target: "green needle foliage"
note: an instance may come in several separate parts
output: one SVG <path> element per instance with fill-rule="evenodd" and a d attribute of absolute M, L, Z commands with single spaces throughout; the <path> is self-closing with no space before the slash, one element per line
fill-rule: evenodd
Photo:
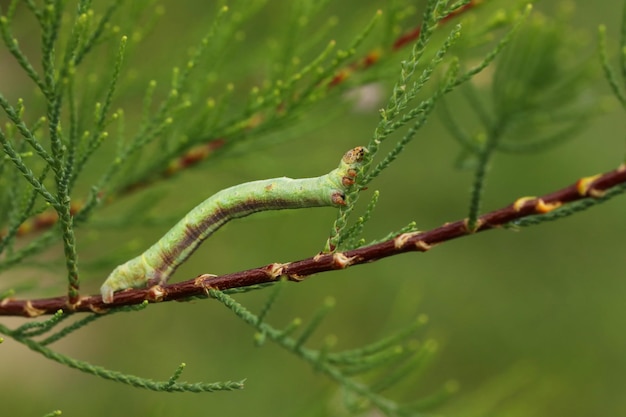
<path fill-rule="evenodd" d="M 364 186 L 374 179 L 393 163 L 424 125 L 429 115 L 434 109 L 437 102 L 457 87 L 465 83 L 488 66 L 506 47 L 531 10 L 529 5 L 524 12 L 513 19 L 511 28 L 479 64 L 464 72 L 460 72 L 457 61 L 452 60 L 440 84 L 431 95 L 422 100 L 417 100 L 418 95 L 431 78 L 436 68 L 441 65 L 448 52 L 460 36 L 460 27 L 453 29 L 434 54 L 431 60 L 424 66 L 416 81 L 411 81 L 420 65 L 425 50 L 439 21 L 450 13 L 444 3 L 429 3 L 424 15 L 423 28 L 408 60 L 402 62 L 400 78 L 395 85 L 387 107 L 380 110 L 380 121 L 367 147 L 369 151 L 368 156 L 359 185 Z M 346 249 L 355 247 L 356 232 L 359 228 L 360 219 L 352 228 L 347 228 L 348 220 L 354 208 L 354 203 L 357 199 L 359 188 L 357 187 L 348 197 L 348 201 L 353 203 L 340 210 L 334 229 L 336 234 L 332 235 L 326 248 L 335 247 Z M 477 170 L 475 188 L 472 199 L 472 211 L 469 224 L 473 229 L 478 213 L 478 207 L 487 164 L 491 149 L 491 145 L 481 152 L 483 162 Z M 372 167 L 372 163 L 382 143 L 394 133 L 398 131 L 410 122 L 414 123 L 396 142 L 393 147 L 382 160 Z M 402 233 L 417 231 L 412 224 L 379 240 L 375 240 L 374 243 Z M 370 217 L 372 208 L 368 208 L 365 216 Z M 360 244 L 365 240 L 358 240 Z M 349 239 L 349 244 L 344 243 Z"/>
<path fill-rule="evenodd" d="M 470 82 L 462 87 L 463 96 L 475 114 L 475 119 L 480 125 L 474 129 L 478 132 L 471 135 L 458 122 L 443 100 L 441 108 L 444 125 L 463 148 L 458 165 L 474 169 L 474 175 L 467 226 L 471 230 L 476 229 L 489 166 L 496 152 L 516 153 L 541 152 L 571 139 L 587 125 L 590 119 L 598 114 L 597 103 L 584 97 L 584 89 L 590 77 L 592 61 L 576 56 L 571 47 L 578 42 L 576 34 L 568 30 L 563 22 L 553 22 L 536 13 L 515 36 L 510 47 L 505 49 L 496 62 L 492 85 L 492 95 L 488 101 L 480 98 Z"/>
<path fill-rule="evenodd" d="M 554 20 L 533 11 L 531 4 L 507 5 L 506 11 L 485 11 L 480 24 L 467 15 L 483 2 L 426 0 L 419 7 L 405 0 L 389 2 L 345 38 L 331 39 L 337 20 L 326 15 L 332 1 L 290 1 L 283 20 L 265 46 L 252 41 L 243 52 L 238 49 L 250 23 L 274 18 L 266 1 L 216 2 L 192 45 L 178 44 L 179 56 L 167 57 L 168 66 L 146 64 L 143 48 L 166 14 L 155 0 L 96 2 L 88 0 L 12 0 L 0 8 L 0 33 L 4 55 L 22 78 L 18 89 L 0 85 L 0 272 L 3 276 L 0 306 L 45 287 L 37 281 L 13 282 L 19 267 L 48 267 L 52 251 L 63 272 L 58 278 L 67 288 L 62 308 L 50 317 L 12 325 L 0 323 L 0 334 L 52 361 L 93 376 L 152 391 L 202 393 L 243 389 L 244 381 L 180 382 L 187 363 L 183 362 L 161 381 L 106 368 L 60 353 L 51 346 L 118 313 L 146 314 L 149 302 L 106 309 L 94 302 L 93 312 L 79 317 L 70 313 L 87 298 L 80 285 L 87 269 L 82 263 L 89 231 L 170 224 L 173 216 L 151 217 L 146 213 L 164 197 L 159 183 L 201 162 L 215 163 L 229 156 L 250 153 L 299 136 L 343 113 L 344 94 L 373 82 L 389 86 L 389 97 L 379 110 L 362 167 L 336 216 L 323 252 L 341 260 L 341 252 L 390 241 L 401 235 L 418 233 L 416 220 L 372 240 L 365 237 L 385 194 L 374 191 L 366 204 L 358 204 L 358 195 L 386 173 L 418 137 L 435 110 L 459 148 L 458 166 L 473 170 L 466 226 L 469 233 L 479 230 L 489 168 L 498 153 L 516 155 L 543 152 L 574 138 L 603 109 L 588 89 L 597 63 L 575 49 L 580 39 L 564 17 Z M 268 322 L 288 284 L 285 280 L 223 291 L 206 287 L 206 295 L 187 300 L 201 303 L 210 297 L 225 306 L 235 317 L 253 329 L 255 345 L 275 344 L 333 382 L 341 390 L 342 412 L 357 415 L 418 416 L 447 400 L 458 389 L 457 382 L 428 383 L 430 394 L 416 395 L 414 389 L 438 350 L 437 341 L 415 337 L 427 321 L 423 314 L 400 331 L 356 348 L 337 350 L 341 338 L 333 334 L 318 335 L 337 302 L 329 296 L 308 321 L 289 316 L 283 328 Z M 606 27 L 600 26 L 600 63 L 612 93 L 626 110 L 626 6 L 618 49 L 618 70 L 614 70 Z M 514 229 L 560 219 L 579 213 L 625 192 L 623 183 L 574 202 L 506 224 Z M 155 192 L 133 202 L 121 218 L 106 220 L 96 218 L 105 206 L 146 187 Z M 251 309 L 232 297 L 255 290 L 268 294 L 260 309 Z M 23 314 L 39 315 L 32 302 L 25 299 Z M 115 266 L 104 256 L 90 265 Z M 470 121 L 458 116 L 462 107 L 470 110 Z M 412 42 L 400 35 L 413 28 Z M 30 23 L 27 41 L 22 27 Z"/>
<path fill-rule="evenodd" d="M 362 412 L 373 406 L 390 416 L 406 416 L 413 415 L 428 403 L 436 404 L 431 399 L 408 404 L 399 403 L 380 394 L 403 380 L 408 374 L 413 374 L 427 363 L 436 350 L 436 345 L 432 340 L 421 344 L 411 343 L 414 332 L 428 321 L 423 316 L 399 332 L 362 348 L 340 352 L 330 352 L 336 341 L 335 337 L 328 336 L 324 345 L 319 349 L 309 349 L 305 345 L 334 304 L 332 298 L 326 301 L 307 325 L 302 328 L 297 336 L 291 336 L 295 329 L 292 325 L 282 330 L 275 328 L 247 309 L 231 297 L 218 290 L 209 289 L 208 294 L 221 302 L 242 320 L 256 329 L 258 333 L 310 364 L 317 371 L 336 381 L 348 394 L 344 399 L 346 408 L 354 413 Z M 454 389 L 452 385 L 447 385 L 443 390 L 450 394 Z M 368 385 L 359 379 L 372 380 Z M 442 393 L 438 393 L 437 398 L 444 399 Z"/>
<path fill-rule="evenodd" d="M 600 58 L 605 75 L 614 95 L 616 96 L 622 106 L 626 108 L 626 95 L 624 86 L 620 85 L 620 76 L 621 78 L 621 84 L 626 83 L 626 8 L 624 8 L 621 34 L 620 41 L 620 49 L 618 50 L 619 62 L 619 76 L 615 74 L 615 71 L 610 64 L 607 49 L 607 43 L 606 26 L 602 25 L 599 26 L 600 50 Z"/>
<path fill-rule="evenodd" d="M 12 330 L 0 324 L 0 332 L 9 336 L 14 340 L 39 353 L 51 360 L 83 372 L 136 387 L 155 391 L 174 392 L 211 392 L 223 390 L 233 390 L 243 388 L 243 381 L 235 382 L 196 383 L 176 382 L 181 375 L 185 365 L 180 365 L 171 377 L 165 381 L 157 381 L 111 370 L 69 357 L 54 351 L 46 346 L 91 323 L 95 320 L 119 312 L 129 312 L 142 310 L 147 306 L 147 302 L 136 306 L 124 307 L 112 310 L 105 314 L 88 316 L 52 334 L 39 342 L 32 338 L 50 332 L 68 316 L 60 312 L 49 319 L 38 323 L 28 323 Z"/>

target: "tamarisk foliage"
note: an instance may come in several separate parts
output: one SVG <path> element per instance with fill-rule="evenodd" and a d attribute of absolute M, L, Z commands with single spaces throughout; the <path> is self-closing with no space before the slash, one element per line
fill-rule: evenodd
<path fill-rule="evenodd" d="M 328 297 L 308 321 L 289 317 L 283 327 L 268 322 L 287 286 L 314 274 L 364 264 L 406 252 L 425 252 L 438 244 L 498 228 L 517 230 L 574 215 L 622 194 L 626 189 L 626 164 L 596 175 L 583 174 L 572 184 L 539 196 L 520 196 L 510 204 L 488 212 L 483 209 L 490 166 L 498 154 L 519 155 L 547 151 L 573 138 L 604 108 L 586 89 L 596 62 L 576 57 L 575 41 L 567 23 L 536 15 L 531 4 L 486 11 L 475 24 L 484 2 L 476 0 L 427 0 L 419 10 L 409 1 L 388 2 L 348 37 L 331 39 L 336 20 L 325 16 L 329 2 L 291 1 L 279 38 L 269 38 L 266 45 L 237 49 L 252 22 L 264 22 L 273 12 L 265 1 L 220 2 L 205 13 L 194 45 L 178 45 L 180 55 L 167 57 L 168 67 L 145 64 L 144 46 L 168 16 L 153 0 L 107 2 L 45 0 L 41 2 L 12 0 L 0 13 L 0 34 L 5 52 L 28 87 L 0 85 L 0 146 L 0 315 L 29 317 L 23 324 L 0 323 L 1 335 L 57 363 L 100 378 L 151 391 L 198 393 L 241 390 L 244 378 L 205 383 L 180 381 L 187 365 L 172 354 L 179 365 L 158 380 L 109 369 L 55 350 L 52 346 L 124 312 L 142 318 L 158 308 L 174 308 L 170 301 L 222 304 L 232 316 L 254 329 L 255 345 L 275 344 L 340 388 L 343 414 L 379 413 L 389 416 L 416 416 L 448 399 L 458 388 L 456 382 L 428 384 L 429 394 L 417 395 L 414 387 L 437 350 L 437 341 L 415 335 L 428 322 L 423 314 L 397 333 L 340 351 L 341 335 L 319 335 L 336 301 Z M 369 141 L 355 138 L 352 147 L 367 142 L 360 159 L 327 184 L 310 186 L 303 195 L 310 199 L 312 190 L 324 191 L 315 203 L 297 200 L 303 181 L 281 182 L 280 198 L 271 197 L 271 209 L 280 209 L 281 198 L 295 207 L 334 206 L 338 212 L 322 250 L 300 260 L 279 262 L 215 276 L 210 262 L 195 278 L 166 284 L 172 271 L 185 261 L 196 246 L 185 246 L 185 226 L 177 229 L 151 251 L 148 262 L 141 256 L 130 262 L 139 267 L 99 295 L 88 295 L 82 287 L 98 283 L 119 262 L 105 258 L 91 263 L 86 237 L 100 226 L 117 230 L 144 225 L 172 226 L 178 218 L 169 215 L 154 219 L 145 213 L 164 198 L 163 187 L 179 173 L 225 160 L 229 156 L 264 152 L 270 145 L 292 141 L 340 114 L 344 93 L 373 82 L 391 84 L 389 96 L 380 110 Z M 423 126 L 437 114 L 459 148 L 457 166 L 473 173 L 465 218 L 420 232 L 418 215 L 404 226 L 391 227 L 373 240 L 367 235 L 386 190 L 370 190 L 420 138 Z M 605 27 L 600 28 L 600 62 L 612 92 L 626 109 L 626 6 L 617 71 L 613 69 Z M 48 268 L 52 256 L 62 260 L 62 273 L 50 268 L 67 290 L 48 299 L 43 280 L 24 279 L 19 268 Z M 155 191 L 136 202 L 118 219 L 102 220 L 103 209 L 146 189 Z M 243 215 L 255 212 L 239 194 L 226 200 L 211 200 L 210 215 L 220 216 L 220 202 L 227 201 Z M 40 36 L 35 51 L 19 29 L 26 18 L 34 22 Z M 254 181 L 230 189 L 254 196 L 257 186 L 273 188 L 277 181 Z M 221 335 L 211 318 L 195 317 L 199 334 Z M 168 275 L 154 282 L 141 271 L 162 261 Z M 247 307 L 243 302 L 251 291 L 267 295 L 260 308 Z M 334 138 L 320 137 L 301 151 L 335 145 Z M 487 98 L 479 90 L 477 76 L 487 77 L 492 92 Z M 201 201 L 216 191 L 194 190 L 194 199 Z M 458 115 L 462 105 L 470 110 L 471 122 Z M 125 245 L 117 245 L 127 260 L 135 256 Z M 345 150 L 342 144 L 329 159 L 339 158 Z M 219 362 L 204 345 L 207 361 Z M 391 306 L 372 306 L 377 315 Z M 159 335 L 154 344 L 170 343 Z M 404 193 L 419 194 L 402 185 Z M 155 371 L 162 372 L 161 358 Z"/>

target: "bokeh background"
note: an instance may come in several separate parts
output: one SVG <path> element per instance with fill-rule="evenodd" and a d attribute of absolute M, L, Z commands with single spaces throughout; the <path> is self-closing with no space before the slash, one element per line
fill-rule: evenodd
<path fill-rule="evenodd" d="M 288 285 L 269 320 L 280 328 L 295 317 L 310 318 L 326 297 L 335 297 L 336 307 L 312 339 L 313 346 L 327 334 L 338 335 L 338 348 L 352 348 L 378 339 L 408 324 L 421 313 L 429 316 L 429 323 L 418 335 L 418 340 L 436 340 L 440 350 L 427 372 L 409 383 L 416 396 L 435 391 L 450 379 L 458 382 L 461 390 L 436 412 L 446 415 L 481 416 L 626 416 L 626 306 L 624 197 L 567 219 L 518 231 L 498 230 L 446 243 L 425 254 L 406 254 L 368 265 L 316 276 L 299 284 Z M 214 300 L 157 305 L 137 314 L 121 314 L 99 321 L 56 345 L 57 351 L 116 370 L 157 379 L 167 379 L 181 361 L 187 363 L 183 381 L 247 380 L 244 391 L 207 394 L 167 394 L 150 392 L 106 381 L 63 367 L 6 339 L 0 347 L 0 409 L 3 415 L 39 416 L 58 408 L 66 415 L 110 415 L 193 416 L 209 415 L 306 416 L 341 415 L 337 386 L 301 361 L 273 345 L 254 347 L 252 330 Z M 95 293 L 108 270 L 96 261 L 139 251 L 160 237 L 169 225 L 120 229 L 103 227 L 142 198 L 161 196 L 151 215 L 174 218 L 223 187 L 259 178 L 316 176 L 333 168 L 344 149 L 368 142 L 379 119 L 376 108 L 350 109 L 329 117 L 321 110 L 312 111 L 316 128 L 251 154 L 238 154 L 206 164 L 103 210 L 96 226 L 80 231 L 85 290 Z M 381 191 L 381 199 L 368 233 L 372 239 L 415 220 L 423 230 L 466 216 L 472 173 L 453 169 L 459 148 L 434 116 L 397 163 L 369 187 Z M 483 209 L 502 207 L 520 196 L 542 194 L 573 183 L 577 178 L 613 169 L 624 159 L 624 112 L 616 105 L 568 143 L 542 154 L 521 156 L 497 155 L 491 167 Z M 273 262 L 300 259 L 320 251 L 335 213 L 331 209 L 259 214 L 228 225 L 208 241 L 175 275 L 183 280 L 201 273 L 224 273 Z M 163 1 L 165 14 L 144 47 L 132 59 L 146 79 L 165 77 L 182 49 L 204 33 L 216 6 L 203 1 Z M 594 59 L 597 25 L 605 23 L 614 51 L 623 5 L 618 1 L 571 1 L 573 26 L 587 35 L 588 44 L 581 43 L 581 55 Z M 287 2 L 270 3 L 260 19 L 252 19 L 232 59 L 241 60 L 241 73 L 250 69 L 245 59 L 262 59 L 263 36 L 280 24 Z M 325 13 L 339 17 L 338 38 L 349 39 L 385 2 L 356 0 L 330 3 Z M 0 90 L 9 95 L 21 94 L 18 75 L 5 69 L 0 79 Z M 268 294 L 261 291 L 236 297 L 253 311 L 261 306 Z M 537 11 L 551 15 L 565 3 L 547 2 L 536 4 Z M 48 280 L 45 296 L 59 293 L 63 283 Z M 600 75 L 595 90 L 610 97 Z M 512 3 L 485 1 L 490 10 Z M 389 82 L 380 84 L 382 100 L 389 94 Z M 61 263 L 51 269 L 62 277 Z M 3 323 L 18 324 L 20 319 L 3 319 Z M 305 154 L 305 161 L 292 157 Z"/>

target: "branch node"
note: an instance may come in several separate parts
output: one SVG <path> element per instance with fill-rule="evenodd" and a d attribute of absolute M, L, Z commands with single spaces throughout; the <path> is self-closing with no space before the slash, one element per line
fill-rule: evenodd
<path fill-rule="evenodd" d="M 590 196 L 596 198 L 602 197 L 605 193 L 604 191 L 595 189 L 592 186 L 597 179 L 601 177 L 601 173 L 596 175 L 580 178 L 576 183 L 576 188 L 578 192 L 581 196 Z"/>
<path fill-rule="evenodd" d="M 527 196 L 525 197 L 521 197 L 516 200 L 515 201 L 512 205 L 512 206 L 515 211 L 515 212 L 519 212 L 523 209 L 526 204 L 537 199 L 536 198 L 535 196 Z"/>
<path fill-rule="evenodd" d="M 33 306 L 31 301 L 29 300 L 25 303 L 24 310 L 24 311 L 28 317 L 36 317 L 44 314 L 45 312 L 44 310 L 38 309 Z"/>
<path fill-rule="evenodd" d="M 483 219 L 479 218 L 477 219 L 472 227 L 470 227 L 469 220 L 470 219 L 466 218 L 463 221 L 464 228 L 466 233 L 468 234 L 472 234 L 476 232 L 483 226 L 485 222 Z"/>
<path fill-rule="evenodd" d="M 429 250 L 434 246 L 432 245 L 431 245 L 422 240 L 419 240 L 414 243 L 416 249 L 421 252 L 425 252 Z"/>
<path fill-rule="evenodd" d="M 348 257 L 344 254 L 339 252 L 333 254 L 333 267 L 336 269 L 344 269 L 350 266 L 356 258 L 357 257 Z"/>
<path fill-rule="evenodd" d="M 545 214 L 561 206 L 563 202 L 557 201 L 553 203 L 547 203 L 542 199 L 538 199 L 537 203 L 535 204 L 535 208 L 536 212 L 543 214 Z"/>
<path fill-rule="evenodd" d="M 400 249 L 404 247 L 408 243 L 410 239 L 422 233 L 420 232 L 411 232 L 409 233 L 405 233 L 401 234 L 394 238 L 393 242 L 396 249 Z"/>
<path fill-rule="evenodd" d="M 165 289 L 162 286 L 158 285 L 154 285 L 148 289 L 146 298 L 150 301 L 155 302 L 159 302 L 163 301 L 163 299 L 166 293 Z"/>
<path fill-rule="evenodd" d="M 264 273 L 268 276 L 267 277 L 273 280 L 277 279 L 284 274 L 283 273 L 283 272 L 285 268 L 290 264 L 288 263 L 272 263 L 263 268 Z"/>
<path fill-rule="evenodd" d="M 99 306 L 94 303 L 87 303 L 88 306 L 90 311 L 97 314 L 103 314 L 108 312 L 110 310 L 108 309 L 99 307 Z"/>
<path fill-rule="evenodd" d="M 204 288 L 206 293 L 206 289 L 210 287 L 206 284 L 206 281 L 217 277 L 217 275 L 211 274 L 203 274 L 201 275 L 200 275 L 194 279 L 194 286 Z"/>
<path fill-rule="evenodd" d="M 81 296 L 83 297 L 78 297 L 74 299 L 70 298 L 69 297 L 66 303 L 67 311 L 73 312 L 77 310 L 84 300 L 91 298 L 89 297 Z"/>
<path fill-rule="evenodd" d="M 316 262 L 316 263 L 321 261 L 324 257 L 328 255 L 327 253 L 323 252 L 319 252 L 313 257 L 313 261 Z"/>
<path fill-rule="evenodd" d="M 304 280 L 307 276 L 308 275 L 301 275 L 296 273 L 292 273 L 287 275 L 289 279 L 290 280 L 296 282 L 300 282 Z"/>

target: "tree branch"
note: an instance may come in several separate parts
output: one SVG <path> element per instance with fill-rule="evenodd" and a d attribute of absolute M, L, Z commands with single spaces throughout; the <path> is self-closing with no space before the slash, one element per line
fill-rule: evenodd
<path fill-rule="evenodd" d="M 567 204 L 585 200 L 593 202 L 609 198 L 626 191 L 626 164 L 622 164 L 617 169 L 603 174 L 582 178 L 567 187 L 540 197 L 521 197 L 511 204 L 483 215 L 479 217 L 473 230 L 468 229 L 467 220 L 461 220 L 443 225 L 429 231 L 405 233 L 383 242 L 340 253 L 320 254 L 310 258 L 283 264 L 277 263 L 220 276 L 204 275 L 183 282 L 143 289 L 131 289 L 116 294 L 113 302 L 105 305 L 99 295 L 83 297 L 75 304 L 69 305 L 67 297 L 60 297 L 32 300 L 19 300 L 7 298 L 0 302 L 0 315 L 34 317 L 46 314 L 53 314 L 60 310 L 70 313 L 77 312 L 106 312 L 109 308 L 138 304 L 146 300 L 151 302 L 180 301 L 193 297 L 206 297 L 209 289 L 223 290 L 246 287 L 274 282 L 284 275 L 291 281 L 300 281 L 313 274 L 371 262 L 402 253 L 413 251 L 425 252 L 435 245 L 464 236 L 505 226 L 511 223 L 535 216 L 548 216 L 557 213 L 553 210 L 568 208 Z M 562 214 L 572 214 L 574 210 Z"/>

